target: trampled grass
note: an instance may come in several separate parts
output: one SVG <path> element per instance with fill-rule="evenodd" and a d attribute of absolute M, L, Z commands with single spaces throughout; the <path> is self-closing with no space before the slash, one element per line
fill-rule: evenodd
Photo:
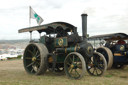
<path fill-rule="evenodd" d="M 68 79 L 65 74 L 59 75 L 48 72 L 45 73 L 45 75 L 38 76 L 32 75 L 26 73 L 23 67 L 22 60 L 13 60 L 9 61 L 0 61 L 0 85 L 128 85 L 128 67 L 127 67 L 124 69 L 115 69 L 107 70 L 103 76 L 99 77 L 90 76 L 86 71 L 86 75 L 82 78 L 83 79 L 77 80 Z"/>

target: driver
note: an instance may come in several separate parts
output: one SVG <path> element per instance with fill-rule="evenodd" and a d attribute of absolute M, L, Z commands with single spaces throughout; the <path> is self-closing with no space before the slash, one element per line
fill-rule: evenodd
<path fill-rule="evenodd" d="M 127 43 L 123 40 L 118 40 L 117 44 L 125 44 Z"/>

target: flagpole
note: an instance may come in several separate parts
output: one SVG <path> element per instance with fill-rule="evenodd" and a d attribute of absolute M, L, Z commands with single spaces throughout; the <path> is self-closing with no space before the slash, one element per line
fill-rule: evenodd
<path fill-rule="evenodd" d="M 29 28 L 31 25 L 31 6 L 29 6 Z"/>
<path fill-rule="evenodd" d="M 29 27 L 31 27 L 31 6 L 29 6 Z M 30 31 L 30 42 L 32 39 L 32 31 Z"/>

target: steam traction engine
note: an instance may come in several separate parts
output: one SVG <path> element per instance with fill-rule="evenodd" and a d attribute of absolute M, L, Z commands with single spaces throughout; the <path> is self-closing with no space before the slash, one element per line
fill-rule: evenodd
<path fill-rule="evenodd" d="M 64 22 L 55 22 L 48 24 L 22 29 L 19 30 L 19 33 L 25 32 L 29 32 L 32 33 L 32 31 L 38 31 L 40 35 L 43 31 L 44 33 L 45 31 L 46 35 L 40 37 L 39 41 L 32 41 L 31 39 L 30 43 L 25 49 L 23 57 L 24 68 L 28 73 L 38 75 L 43 74 L 45 73 L 47 69 L 55 73 L 60 73 L 63 71 L 65 71 L 65 73 L 69 78 L 78 79 L 84 76 L 86 70 L 87 68 L 87 72 L 91 75 L 99 76 L 103 74 L 107 67 L 107 64 L 105 59 L 103 55 L 97 52 L 94 52 L 91 44 L 87 42 L 86 38 L 87 32 L 87 14 L 82 14 L 82 25 L 83 35 L 82 37 L 78 35 L 76 27 L 68 23 Z"/>
<path fill-rule="evenodd" d="M 101 41 L 99 42 L 100 46 L 99 44 L 98 48 L 96 48 L 96 51 L 102 53 L 104 56 L 107 62 L 107 69 L 111 69 L 113 67 L 118 69 L 121 68 L 123 69 L 124 68 L 128 65 L 128 44 L 127 39 L 128 41 L 128 35 L 124 33 L 113 33 L 109 34 L 97 35 L 89 37 L 88 40 L 96 42 L 94 41 Z M 97 44 L 98 46 L 98 43 Z"/>

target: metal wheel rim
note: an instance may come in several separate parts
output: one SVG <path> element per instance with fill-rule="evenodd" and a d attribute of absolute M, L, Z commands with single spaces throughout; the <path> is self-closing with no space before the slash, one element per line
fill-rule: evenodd
<path fill-rule="evenodd" d="M 36 74 L 37 73 L 39 68 L 40 68 L 41 58 L 40 52 L 38 47 L 36 45 L 32 44 L 27 47 L 26 48 L 24 54 L 24 58 L 23 58 L 25 70 L 29 73 L 32 74 Z"/>
<path fill-rule="evenodd" d="M 110 69 L 112 67 L 113 63 L 113 55 L 110 49 L 106 47 L 100 47 L 95 50 L 98 52 L 99 52 L 104 55 L 105 58 L 107 62 L 107 69 Z M 101 51 L 102 51 L 102 52 L 101 53 Z"/>
<path fill-rule="evenodd" d="M 89 74 L 95 76 L 99 76 L 104 75 L 102 74 L 106 71 L 107 67 L 107 64 L 105 59 L 101 53 L 95 52 L 94 51 L 93 57 L 91 57 L 89 62 L 87 64 L 87 70 Z"/>
<path fill-rule="evenodd" d="M 81 57 L 83 56 L 78 53 L 74 52 L 73 52 L 69 54 L 66 58 L 64 62 L 64 68 L 66 75 L 70 78 L 74 79 L 78 79 L 82 77 L 84 75 L 85 71 L 85 67 L 86 65 L 83 57 Z"/>

